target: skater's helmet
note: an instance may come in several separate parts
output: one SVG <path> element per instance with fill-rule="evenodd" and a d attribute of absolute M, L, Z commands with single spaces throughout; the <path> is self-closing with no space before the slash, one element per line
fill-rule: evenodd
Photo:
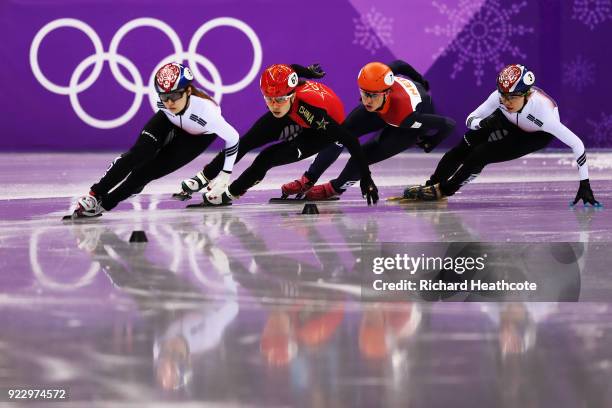
<path fill-rule="evenodd" d="M 535 75 L 523 65 L 517 64 L 513 64 L 505 67 L 499 74 L 497 78 L 497 90 L 503 95 L 523 95 L 527 93 L 535 83 Z"/>
<path fill-rule="evenodd" d="M 294 91 L 298 84 L 298 75 L 290 66 L 283 64 L 274 64 L 265 69 L 262 74 L 260 80 L 260 86 L 262 94 L 267 97 L 279 97 L 291 94 Z"/>
<path fill-rule="evenodd" d="M 367 64 L 359 71 L 358 78 L 358 85 L 360 89 L 367 92 L 378 93 L 388 90 L 394 84 L 394 75 L 390 67 L 380 62 L 372 62 Z"/>
<path fill-rule="evenodd" d="M 174 62 L 163 65 L 155 74 L 154 83 L 155 89 L 157 93 L 169 93 L 185 89 L 193 81 L 194 77 L 190 69 L 184 65 Z"/>

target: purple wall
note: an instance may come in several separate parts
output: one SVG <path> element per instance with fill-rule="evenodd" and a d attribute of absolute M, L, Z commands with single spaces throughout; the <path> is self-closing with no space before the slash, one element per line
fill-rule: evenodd
<path fill-rule="evenodd" d="M 266 109 L 258 89 L 258 78 L 262 68 L 274 62 L 321 63 L 328 73 L 325 81 L 343 98 L 347 112 L 357 103 L 356 75 L 360 67 L 371 60 L 405 59 L 428 76 L 438 110 L 456 119 L 459 125 L 455 137 L 464 131 L 463 120 L 493 89 L 496 72 L 506 63 L 522 62 L 535 72 L 537 84 L 558 100 L 563 121 L 591 147 L 612 147 L 612 110 L 606 102 L 612 86 L 606 79 L 610 48 L 605 38 L 612 38 L 612 6 L 610 1 L 502 0 L 399 1 L 395 0 L 313 0 L 294 9 L 277 1 L 254 0 L 200 1 L 184 0 L 171 3 L 139 0 L 110 1 L 43 0 L 35 1 L 3 1 L 0 5 L 0 18 L 6 37 L 0 44 L 0 83 L 7 94 L 1 102 L 5 118 L 4 132 L 0 140 L 0 150 L 121 150 L 129 147 L 152 112 L 149 95 L 135 88 L 130 71 L 136 70 L 145 90 L 157 65 L 173 53 L 173 42 L 161 30 L 143 26 L 128 32 L 118 44 L 118 54 L 108 54 L 113 36 L 126 24 L 140 18 L 158 19 L 177 34 L 180 45 L 186 52 L 196 30 L 209 21 L 224 23 L 208 31 L 195 46 L 200 63 L 208 61 L 214 66 L 197 65 L 206 80 L 214 79 L 210 71 L 217 69 L 223 86 L 222 107 L 226 118 L 242 133 Z M 51 31 L 42 39 L 40 29 L 59 18 L 89 25 L 107 59 L 116 60 L 127 81 L 119 83 L 106 60 L 99 63 L 99 76 L 88 85 L 85 81 L 96 67 L 93 56 L 73 87 L 68 87 L 78 65 L 96 52 L 93 44 L 81 30 L 64 27 Z M 41 74 L 60 87 L 54 92 L 40 80 Z M 244 29 L 226 26 L 227 16 Z M 72 106 L 80 105 L 83 111 L 78 114 Z M 254 46 L 245 32 L 252 31 Z M 108 122 L 123 116 L 123 123 Z M 245 78 L 243 86 L 230 87 Z M 39 47 L 32 47 L 38 33 Z M 35 74 L 36 60 L 41 73 Z M 246 77 L 252 67 L 254 75 Z"/>

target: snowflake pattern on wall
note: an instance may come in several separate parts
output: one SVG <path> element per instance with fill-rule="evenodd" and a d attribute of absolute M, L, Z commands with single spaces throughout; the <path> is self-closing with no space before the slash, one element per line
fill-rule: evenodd
<path fill-rule="evenodd" d="M 581 55 L 577 55 L 572 61 L 568 62 L 563 65 L 563 83 L 570 86 L 575 90 L 581 92 L 586 87 L 594 83 L 595 69 L 595 64 L 585 58 Z"/>
<path fill-rule="evenodd" d="M 590 30 L 594 30 L 598 25 L 609 19 L 612 19 L 612 0 L 574 0 L 572 14 L 572 18 L 581 22 L 590 28 Z"/>
<path fill-rule="evenodd" d="M 496 73 L 503 68 L 502 55 L 509 54 L 517 59 L 525 59 L 526 55 L 514 43 L 515 37 L 535 32 L 533 28 L 518 23 L 512 20 L 527 5 L 526 1 L 509 4 L 500 0 L 487 0 L 482 7 L 470 0 L 460 0 L 457 9 L 451 9 L 436 0 L 432 3 L 442 15 L 448 16 L 448 23 L 443 26 L 437 25 L 425 28 L 425 32 L 440 36 L 444 36 L 453 40 L 446 48 L 442 47 L 433 55 L 434 59 L 451 54 L 457 54 L 457 58 L 452 67 L 453 71 L 450 76 L 453 80 L 463 69 L 465 64 L 471 62 L 474 67 L 473 73 L 476 79 L 476 84 L 481 86 L 485 63 L 491 63 Z"/>
<path fill-rule="evenodd" d="M 373 6 L 368 12 L 363 14 L 358 18 L 353 18 L 354 26 L 354 37 L 353 44 L 357 44 L 361 46 L 372 54 L 375 54 L 377 50 L 384 46 L 388 46 L 393 43 L 392 32 L 394 19 L 390 17 L 386 17 L 377 11 Z"/>
<path fill-rule="evenodd" d="M 599 120 L 587 119 L 587 123 L 591 126 L 593 130 L 590 136 L 589 141 L 589 147 L 608 147 L 612 141 L 612 114 L 601 113 Z"/>

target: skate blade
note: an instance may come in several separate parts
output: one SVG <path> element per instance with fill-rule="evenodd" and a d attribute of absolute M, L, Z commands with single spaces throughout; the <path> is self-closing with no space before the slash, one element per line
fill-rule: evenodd
<path fill-rule="evenodd" d="M 284 198 L 280 197 L 282 198 L 273 198 L 269 199 L 269 203 L 272 204 L 288 204 L 305 203 L 322 202 L 333 201 L 337 201 L 341 198 L 337 197 L 333 197 L 326 199 L 316 200 L 312 200 L 305 198 Z"/>
<path fill-rule="evenodd" d="M 74 214 L 68 215 L 62 217 L 62 221 L 84 221 L 90 219 L 94 219 L 98 218 L 102 216 L 102 214 L 98 214 L 93 216 L 80 216 L 75 213 Z"/>
<path fill-rule="evenodd" d="M 196 204 L 191 204 L 186 206 L 186 208 L 190 209 L 203 208 L 211 208 L 220 207 L 231 206 L 232 204 L 233 203 L 229 203 L 217 204 L 218 205 L 208 203 L 203 201 L 203 202 Z"/>
<path fill-rule="evenodd" d="M 417 201 L 417 199 L 415 198 L 405 198 L 402 196 L 393 196 L 386 198 L 387 203 L 388 202 L 406 202 Z"/>
<path fill-rule="evenodd" d="M 172 198 L 176 200 L 183 201 L 191 200 L 192 196 L 187 194 L 181 193 L 174 193 L 173 195 L 172 193 Z"/>

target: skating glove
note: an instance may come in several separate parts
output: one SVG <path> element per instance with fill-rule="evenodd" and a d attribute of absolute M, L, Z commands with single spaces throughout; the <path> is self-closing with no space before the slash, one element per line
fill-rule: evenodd
<path fill-rule="evenodd" d="M 424 136 L 417 139 L 416 145 L 423 149 L 425 153 L 429 153 L 435 149 L 444 139 L 446 135 L 435 135 L 431 136 Z"/>
<path fill-rule="evenodd" d="M 360 181 L 360 186 L 362 195 L 367 201 L 367 205 L 376 204 L 379 199 L 378 190 L 371 177 L 371 174 L 368 173 L 367 175 L 362 177 Z"/>
<path fill-rule="evenodd" d="M 292 64 L 291 66 L 295 71 L 299 77 L 310 79 L 318 79 L 324 77 L 326 73 L 325 73 L 318 62 L 307 67 L 302 66 L 298 64 Z"/>
<path fill-rule="evenodd" d="M 493 113 L 486 117 L 482 119 L 479 123 L 479 127 L 482 129 L 493 130 L 497 130 L 504 129 L 507 122 L 507 120 L 503 114 L 500 109 L 496 109 Z"/>
<path fill-rule="evenodd" d="M 420 82 L 423 86 L 426 91 L 428 91 L 430 90 L 430 86 L 428 81 L 424 78 L 422 78 Z"/>
<path fill-rule="evenodd" d="M 211 198 L 220 197 L 226 189 L 230 181 L 231 173 L 223 170 L 210 182 L 207 188 L 208 192 L 206 195 Z"/>
<path fill-rule="evenodd" d="M 602 205 L 595 199 L 592 191 L 590 185 L 589 179 L 585 179 L 580 181 L 580 185 L 577 193 L 575 199 L 571 205 L 575 205 L 582 199 L 584 204 L 590 204 L 595 207 L 601 207 Z"/>

